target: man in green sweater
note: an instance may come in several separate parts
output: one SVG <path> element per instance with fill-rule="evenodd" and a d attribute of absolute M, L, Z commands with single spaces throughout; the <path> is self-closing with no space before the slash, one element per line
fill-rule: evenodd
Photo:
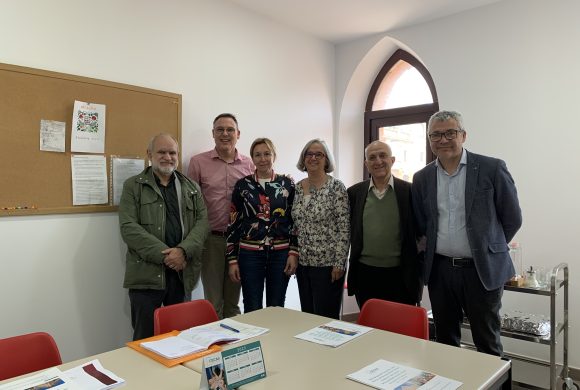
<path fill-rule="evenodd" d="M 365 148 L 365 164 L 372 178 L 348 188 L 350 205 L 351 225 L 351 246 L 347 284 L 349 296 L 354 294 L 360 309 L 368 299 L 375 298 L 415 305 L 420 303 L 422 291 L 411 201 L 411 184 L 395 177 L 390 173 L 395 160 L 389 145 L 380 141 L 374 141 Z"/>

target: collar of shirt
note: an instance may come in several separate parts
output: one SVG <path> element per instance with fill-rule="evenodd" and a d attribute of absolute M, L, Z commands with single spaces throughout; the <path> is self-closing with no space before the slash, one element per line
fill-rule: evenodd
<path fill-rule="evenodd" d="M 223 160 L 215 148 L 211 150 L 210 157 L 213 159 L 219 159 L 223 161 Z M 237 148 L 235 150 L 234 162 L 237 161 L 241 161 L 241 159 L 239 156 L 239 154 Z"/>
<path fill-rule="evenodd" d="M 176 176 L 175 172 L 172 172 L 168 183 L 167 186 L 165 186 L 161 183 L 160 179 L 157 174 L 153 171 L 153 175 L 155 179 L 156 183 L 160 188 L 163 187 L 167 187 L 171 186 L 174 182 Z"/>
<path fill-rule="evenodd" d="M 375 186 L 373 178 L 371 177 L 368 191 L 372 190 L 379 199 L 381 199 L 388 190 L 390 186 L 393 190 L 394 188 L 394 178 L 392 174 L 391 174 L 388 181 L 387 186 L 381 191 Z"/>
<path fill-rule="evenodd" d="M 460 162 L 456 170 L 456 171 L 451 174 L 449 174 L 445 171 L 440 163 L 438 157 L 435 161 L 435 166 L 449 176 L 455 176 L 459 171 L 461 167 L 467 164 L 467 152 L 465 148 L 462 148 L 462 156 L 461 154 Z"/>

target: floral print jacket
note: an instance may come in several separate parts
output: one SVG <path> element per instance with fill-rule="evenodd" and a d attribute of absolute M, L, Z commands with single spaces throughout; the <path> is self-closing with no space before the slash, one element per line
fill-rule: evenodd
<path fill-rule="evenodd" d="M 345 269 L 350 243 L 350 219 L 348 195 L 344 184 L 338 179 L 328 176 L 326 183 L 318 190 L 310 189 L 311 196 L 309 201 L 306 200 L 301 183 L 297 183 L 293 211 L 293 215 L 295 230 L 298 237 L 299 255 L 299 264 L 309 266 L 333 266 Z"/>
<path fill-rule="evenodd" d="M 227 238 L 226 261 L 231 264 L 237 262 L 240 248 L 251 250 L 262 250 L 267 246 L 274 250 L 289 249 L 291 254 L 298 255 L 297 248 L 297 238 L 293 233 L 292 206 L 295 194 L 295 183 L 290 177 L 273 173 L 270 181 L 265 183 L 265 188 L 260 185 L 255 174 L 249 175 L 241 179 L 236 183 L 232 196 L 230 216 L 230 222 L 226 234 Z"/>

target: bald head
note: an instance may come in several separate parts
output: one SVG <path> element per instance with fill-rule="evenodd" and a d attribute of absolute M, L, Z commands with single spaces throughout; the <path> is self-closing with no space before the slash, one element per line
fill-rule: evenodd
<path fill-rule="evenodd" d="M 381 141 L 376 140 L 369 144 L 365 149 L 365 165 L 372 177 L 375 184 L 379 181 L 388 181 L 391 174 L 391 168 L 395 161 L 395 157 L 393 157 L 391 149 L 389 145 Z"/>
<path fill-rule="evenodd" d="M 392 156 L 392 152 L 390 146 L 384 142 L 377 140 L 376 140 L 367 145 L 367 146 L 364 151 L 365 157 L 365 161 L 367 158 L 369 149 L 380 149 L 388 153 L 389 156 Z"/>

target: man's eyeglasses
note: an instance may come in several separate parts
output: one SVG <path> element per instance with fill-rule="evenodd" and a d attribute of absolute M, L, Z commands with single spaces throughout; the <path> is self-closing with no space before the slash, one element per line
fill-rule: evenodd
<path fill-rule="evenodd" d="M 216 134 L 221 135 L 225 133 L 226 133 L 229 135 L 233 135 L 236 131 L 236 129 L 232 127 L 225 128 L 221 127 L 216 127 L 218 128 L 214 128 L 213 130 Z"/>
<path fill-rule="evenodd" d="M 435 132 L 428 134 L 428 137 L 430 141 L 435 142 L 440 141 L 444 136 L 446 140 L 452 140 L 456 138 L 457 138 L 459 132 L 463 132 L 463 130 L 451 129 L 449 129 L 443 132 Z"/>
<path fill-rule="evenodd" d="M 318 160 L 323 158 L 327 156 L 324 153 L 320 152 L 306 152 L 305 154 L 305 158 L 310 159 L 314 159 Z"/>

